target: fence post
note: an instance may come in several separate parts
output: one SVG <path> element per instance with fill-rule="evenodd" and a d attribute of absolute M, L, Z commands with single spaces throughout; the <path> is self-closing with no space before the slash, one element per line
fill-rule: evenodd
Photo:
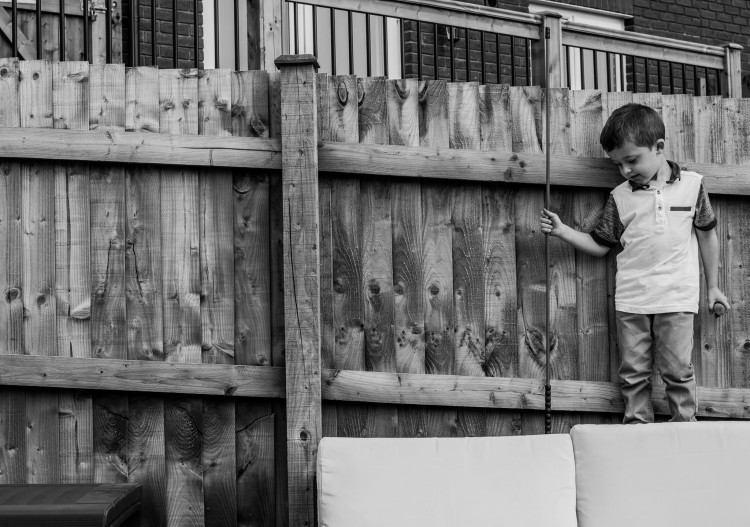
<path fill-rule="evenodd" d="M 318 136 L 316 90 L 318 64 L 314 55 L 283 55 L 274 60 L 281 74 L 282 185 L 284 304 L 286 371 L 286 393 L 289 511 L 289 527 L 315 526 L 316 496 L 315 479 L 318 444 L 322 434 L 320 330 L 319 238 L 318 157 L 317 142 Z"/>
<path fill-rule="evenodd" d="M 733 43 L 724 44 L 725 51 L 724 68 L 723 74 L 724 78 L 724 85 L 727 86 L 727 97 L 732 98 L 742 98 L 742 82 L 741 55 L 743 48 L 741 45 Z"/>
<path fill-rule="evenodd" d="M 537 14 L 543 17 L 543 21 L 540 34 L 540 39 L 532 43 L 532 84 L 545 87 L 545 28 L 550 28 L 549 55 L 549 88 L 558 88 L 563 87 L 562 64 L 562 17 L 559 13 L 546 11 Z"/>

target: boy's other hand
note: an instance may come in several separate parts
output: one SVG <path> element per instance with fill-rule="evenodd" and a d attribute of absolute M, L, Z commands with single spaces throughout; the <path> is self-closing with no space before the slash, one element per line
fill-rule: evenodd
<path fill-rule="evenodd" d="M 540 218 L 540 227 L 543 233 L 554 236 L 559 236 L 565 226 L 562 222 L 557 214 L 546 209 L 543 209 Z"/>
<path fill-rule="evenodd" d="M 717 303 L 722 304 L 727 312 L 730 308 L 729 303 L 727 298 L 718 287 L 714 288 L 709 288 L 707 292 L 707 300 L 709 312 L 714 315 L 714 304 Z"/>

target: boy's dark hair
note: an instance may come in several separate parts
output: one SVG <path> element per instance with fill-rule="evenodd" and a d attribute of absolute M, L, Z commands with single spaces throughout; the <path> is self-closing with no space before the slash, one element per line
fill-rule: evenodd
<path fill-rule="evenodd" d="M 643 104 L 631 103 L 618 108 L 611 114 L 603 128 L 600 137 L 600 145 L 608 152 L 619 147 L 627 140 L 640 147 L 653 147 L 659 139 L 665 139 L 665 127 L 663 121 L 655 110 Z"/>

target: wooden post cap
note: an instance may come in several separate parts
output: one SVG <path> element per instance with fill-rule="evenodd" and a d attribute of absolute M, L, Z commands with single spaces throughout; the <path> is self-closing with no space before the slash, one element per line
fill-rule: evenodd
<path fill-rule="evenodd" d="M 313 54 L 301 54 L 299 55 L 281 55 L 274 60 L 274 63 L 280 70 L 282 66 L 294 66 L 298 65 L 311 64 L 318 70 L 319 66 L 317 59 Z"/>

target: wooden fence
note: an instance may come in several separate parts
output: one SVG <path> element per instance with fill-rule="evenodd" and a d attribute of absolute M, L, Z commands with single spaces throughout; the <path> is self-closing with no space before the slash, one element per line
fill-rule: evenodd
<path fill-rule="evenodd" d="M 538 229 L 544 182 L 544 97 L 540 88 L 314 75 L 311 59 L 280 61 L 281 74 L 140 68 L 0 59 L 0 386 L 0 482 L 141 481 L 146 487 L 145 525 L 313 525 L 314 461 L 319 436 L 451 436 L 543 433 L 544 239 Z M 733 307 L 727 316 L 716 320 L 703 309 L 696 320 L 694 360 L 699 380 L 700 415 L 705 418 L 750 418 L 750 319 L 746 316 L 750 175 L 750 100 L 554 89 L 550 91 L 554 207 L 568 223 L 585 230 L 592 226 L 609 190 L 621 179 L 598 145 L 598 132 L 611 110 L 633 99 L 658 109 L 666 123 L 669 157 L 703 173 L 719 220 L 721 283 Z M 578 422 L 619 422 L 623 406 L 615 380 L 619 352 L 612 328 L 614 256 L 595 260 L 552 238 L 553 431 L 560 434 Z M 661 418 L 669 411 L 658 380 L 653 401 Z"/>

